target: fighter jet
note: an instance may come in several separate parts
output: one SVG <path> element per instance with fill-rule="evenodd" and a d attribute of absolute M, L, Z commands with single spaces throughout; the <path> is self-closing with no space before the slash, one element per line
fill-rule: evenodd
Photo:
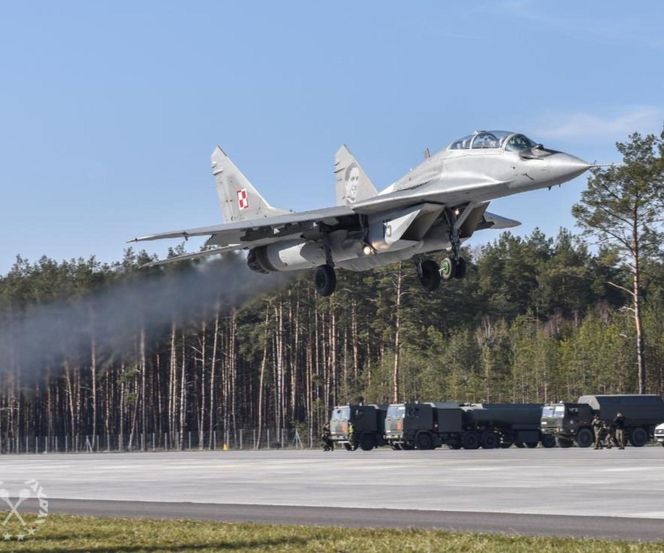
<path fill-rule="evenodd" d="M 272 207 L 219 146 L 211 155 L 212 169 L 225 224 L 142 236 L 131 241 L 138 241 L 208 236 L 204 250 L 160 261 L 155 264 L 209 256 L 232 250 L 248 249 L 247 262 L 251 269 L 262 273 L 314 269 L 315 289 L 320 296 L 330 296 L 336 289 L 336 268 L 362 271 L 412 258 L 421 284 L 426 291 L 435 291 L 443 280 L 464 277 L 467 265 L 461 254 L 461 244 L 479 230 L 511 228 L 521 223 L 486 211 L 490 201 L 510 195 L 562 184 L 585 172 L 592 165 L 571 155 L 544 147 L 519 133 L 503 131 L 476 131 L 433 155 L 426 152 L 423 162 L 380 192 L 345 145 L 336 152 L 335 165 L 337 206 L 295 213 Z M 449 252 L 439 265 L 430 255 L 436 252 Z"/>

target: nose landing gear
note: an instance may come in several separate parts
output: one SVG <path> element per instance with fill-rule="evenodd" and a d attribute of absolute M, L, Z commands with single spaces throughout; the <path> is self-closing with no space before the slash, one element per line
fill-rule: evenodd
<path fill-rule="evenodd" d="M 459 256 L 455 261 L 454 256 L 445 257 L 441 263 L 440 274 L 443 280 L 448 281 L 454 278 L 460 279 L 464 277 L 466 273 L 466 262 L 464 258 Z"/>

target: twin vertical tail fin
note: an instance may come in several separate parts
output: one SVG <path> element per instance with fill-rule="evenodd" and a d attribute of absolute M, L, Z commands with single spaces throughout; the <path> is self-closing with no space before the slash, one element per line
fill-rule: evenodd
<path fill-rule="evenodd" d="M 250 219 L 263 218 L 287 213 L 288 212 L 270 206 L 244 175 L 218 145 L 211 155 L 212 172 L 215 178 L 217 191 L 223 216 L 227 223 Z"/>
<path fill-rule="evenodd" d="M 371 180 L 354 157 L 346 145 L 342 145 L 337 152 L 335 156 L 336 192 L 337 205 L 350 205 L 377 195 L 377 190 Z"/>

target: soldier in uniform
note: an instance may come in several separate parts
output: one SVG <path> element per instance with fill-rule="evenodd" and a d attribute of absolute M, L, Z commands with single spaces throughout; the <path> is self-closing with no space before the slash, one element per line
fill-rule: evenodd
<path fill-rule="evenodd" d="M 334 443 L 331 438 L 330 427 L 328 423 L 326 423 L 323 428 L 321 439 L 323 446 L 323 451 L 334 451 Z"/>
<path fill-rule="evenodd" d="M 612 449 L 612 440 L 614 440 L 612 425 L 605 421 L 603 423 L 603 440 L 604 444 L 607 449 Z"/>
<path fill-rule="evenodd" d="M 617 445 L 621 450 L 625 448 L 625 417 L 619 410 L 613 422 L 615 428 Z"/>
<path fill-rule="evenodd" d="M 603 446 L 602 442 L 604 435 L 604 424 L 600 418 L 598 414 L 595 414 L 592 421 L 592 427 L 594 434 L 595 441 L 594 444 L 594 449 L 601 449 Z"/>
<path fill-rule="evenodd" d="M 354 449 L 357 447 L 355 443 L 355 437 L 354 426 L 349 420 L 348 425 L 348 441 L 352 448 Z"/>

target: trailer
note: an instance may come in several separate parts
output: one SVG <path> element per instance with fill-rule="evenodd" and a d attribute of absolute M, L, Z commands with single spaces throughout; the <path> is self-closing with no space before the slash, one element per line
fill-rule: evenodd
<path fill-rule="evenodd" d="M 664 400 L 658 395 L 617 394 L 619 395 L 585 395 L 580 397 L 576 403 L 567 403 L 563 402 L 545 405 L 542 412 L 541 431 L 546 434 L 555 437 L 560 447 L 570 447 L 575 443 L 580 447 L 589 447 L 594 441 L 594 435 L 591 424 L 595 414 L 610 426 L 619 411 L 624 415 L 624 427 L 628 443 L 635 447 L 641 447 L 653 439 L 655 427 L 664 421 Z"/>
<path fill-rule="evenodd" d="M 514 404 L 502 403 L 500 404 L 471 404 L 462 406 L 465 416 L 465 427 L 476 432 L 476 440 L 479 446 L 487 449 L 495 447 L 508 448 L 512 446 L 535 448 L 541 443 L 543 447 L 549 448 L 557 445 L 554 438 L 541 433 L 540 427 L 543 404 Z M 467 436 L 466 441 L 470 441 Z"/>

